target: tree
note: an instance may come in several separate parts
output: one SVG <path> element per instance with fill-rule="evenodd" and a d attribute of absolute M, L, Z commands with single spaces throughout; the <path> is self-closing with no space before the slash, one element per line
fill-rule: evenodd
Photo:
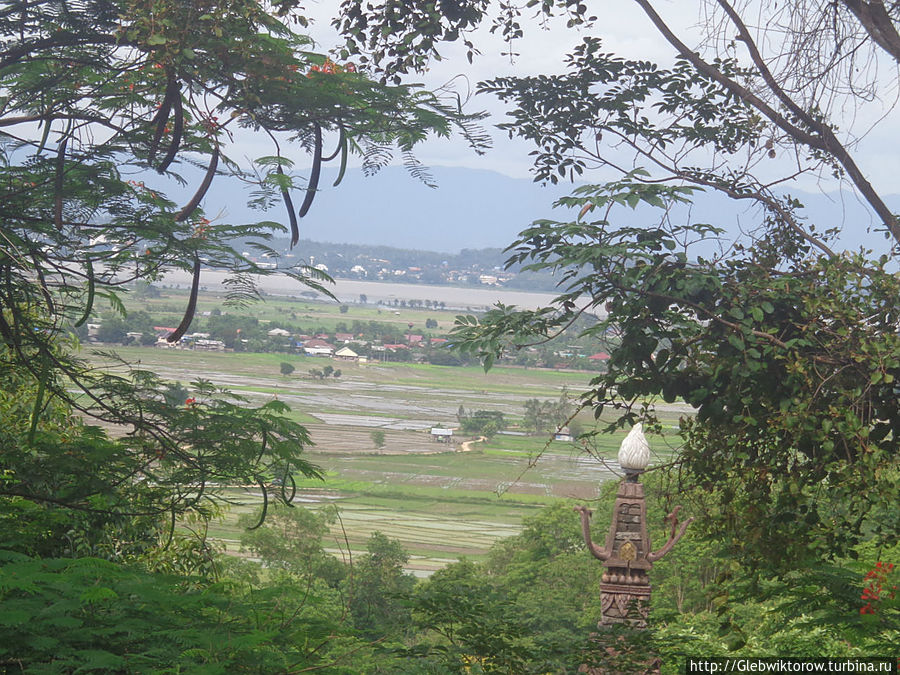
<path fill-rule="evenodd" d="M 350 153 L 360 154 L 366 171 L 378 170 L 397 149 L 415 177 L 430 180 L 411 152 L 426 136 L 460 130 L 480 146 L 474 117 L 418 87 L 380 85 L 347 61 L 339 64 L 311 50 L 311 41 L 298 32 L 309 23 L 294 1 L 209 3 L 40 0 L 7 4 L 0 10 L 0 423 L 0 545 L 2 552 L 0 614 L 42 614 L 38 621 L 7 621 L 2 628 L 1 669 L 44 670 L 147 671 L 338 669 L 348 653 L 364 671 L 370 648 L 351 635 L 339 590 L 318 575 L 307 583 L 252 584 L 225 577 L 206 534 L 208 519 L 218 514 L 224 485 L 256 485 L 264 503 L 252 527 L 261 525 L 272 502 L 292 502 L 295 474 L 321 475 L 302 455 L 310 437 L 277 399 L 260 406 L 201 381 L 169 388 L 155 373 L 106 353 L 105 368 L 82 360 L 74 334 L 107 306 L 118 320 L 127 320 L 119 294 L 134 282 L 152 283 L 174 268 L 190 273 L 191 289 L 182 320 L 167 338 L 174 343 L 192 326 L 203 269 L 229 270 L 229 301 L 244 302 L 259 297 L 251 278 L 272 272 L 240 253 L 272 254 L 266 243 L 275 228 L 298 240 L 300 224 L 319 190 L 323 163 L 337 159 L 339 183 Z M 252 206 L 284 206 L 279 222 L 240 223 L 202 207 L 213 180 L 248 186 Z M 327 276 L 301 265 L 278 271 L 324 295 Z M 232 141 L 240 129 L 241 142 L 265 139 L 270 150 L 251 162 L 240 163 Z M 253 338 L 236 327 L 230 336 L 236 347 Z M 236 641 L 221 639 L 224 624 Z M 120 431 L 111 439 L 100 424 Z M 194 532 L 196 546 L 181 532 Z M 189 195 L 174 198 L 183 185 Z"/>
<path fill-rule="evenodd" d="M 145 299 L 157 298 L 161 297 L 161 292 L 158 287 L 146 281 L 140 280 L 135 283 L 134 294 L 135 292 L 135 297 Z"/>
<path fill-rule="evenodd" d="M 385 431 L 378 429 L 371 431 L 371 438 L 375 447 L 379 449 L 385 447 Z"/>
<path fill-rule="evenodd" d="M 174 383 L 166 383 L 163 393 L 165 399 L 172 407 L 184 405 L 190 394 L 189 390 L 184 387 L 179 381 Z"/>
<path fill-rule="evenodd" d="M 573 412 L 573 407 L 567 389 L 564 388 L 558 401 L 541 400 L 536 398 L 526 400 L 524 405 L 523 428 L 538 434 L 550 430 L 555 431 L 568 422 Z"/>
<path fill-rule="evenodd" d="M 280 362 L 280 371 L 283 376 L 289 376 L 294 372 L 295 368 L 291 363 L 287 362 Z"/>
<path fill-rule="evenodd" d="M 635 0 L 661 38 L 673 46 L 674 63 L 667 67 L 602 52 L 600 37 L 588 35 L 570 52 L 564 74 L 497 78 L 478 87 L 511 104 L 510 117 L 500 128 L 534 143 L 535 179 L 554 182 L 601 167 L 619 176 L 603 184 L 581 186 L 557 204 L 568 216 L 537 221 L 511 246 L 508 264 L 556 274 L 561 292 L 553 306 L 529 313 L 500 306 L 479 321 L 460 318 L 454 341 L 490 365 L 497 352 L 545 340 L 589 311 L 605 319 L 583 331 L 612 356 L 583 399 L 598 414 L 616 412 L 612 428 L 654 418 L 653 398 L 684 399 L 698 409 L 698 416 L 681 421 L 681 485 L 702 488 L 699 504 L 712 530 L 731 532 L 731 552 L 778 571 L 832 556 L 851 554 L 865 537 L 888 543 L 898 540 L 892 484 L 898 468 L 897 345 L 895 276 L 889 271 L 900 237 L 897 220 L 860 165 L 856 152 L 863 130 L 842 129 L 842 110 L 859 108 L 897 85 L 896 74 L 884 79 L 873 64 L 898 64 L 900 9 L 850 1 L 783 7 L 768 2 L 737 6 L 726 0 L 708 3 L 712 17 L 700 47 L 678 34 L 649 0 Z M 488 4 L 472 2 L 450 11 L 427 7 L 401 15 L 346 14 L 342 27 L 392 78 L 422 68 L 440 41 L 462 39 L 488 15 Z M 882 258 L 866 253 L 838 253 L 832 223 L 806 223 L 802 204 L 787 192 L 804 175 L 845 180 L 871 209 L 893 252 Z M 757 207 L 752 235 L 719 254 L 712 244 L 727 235 L 722 228 L 693 222 L 683 205 L 702 188 Z M 590 25 L 585 4 L 548 2 L 539 11 L 567 13 L 571 24 Z M 523 33 L 518 9 L 504 4 L 495 24 L 510 39 Z M 386 23 L 395 29 L 388 35 L 377 34 Z M 420 42 L 407 39 L 412 25 Z M 771 162 L 787 155 L 791 163 Z"/>
<path fill-rule="evenodd" d="M 418 586 L 412 599 L 413 616 L 420 635 L 417 666 L 421 672 L 477 672 L 494 673 L 559 672 L 559 668 L 551 668 L 536 653 L 534 636 L 518 617 L 515 607 L 503 598 L 503 591 L 474 562 L 462 560 L 434 573 L 429 579 Z M 434 665 L 426 669 L 425 663 Z"/>
<path fill-rule="evenodd" d="M 349 604 L 357 630 L 363 635 L 371 639 L 380 639 L 408 629 L 410 624 L 410 611 L 408 607 L 408 598 L 415 584 L 415 578 L 403 572 L 403 566 L 408 560 L 409 556 L 398 541 L 390 539 L 381 532 L 373 532 L 367 544 L 368 553 L 356 562 L 352 577 L 348 578 Z"/>
<path fill-rule="evenodd" d="M 298 506 L 288 507 L 279 504 L 268 513 L 263 525 L 257 528 L 245 530 L 241 536 L 241 550 L 248 550 L 261 560 L 265 568 L 283 570 L 300 577 L 321 577 L 334 587 L 343 578 L 347 571 L 342 563 L 323 549 L 322 539 L 336 519 L 336 510 L 326 507 L 315 512 Z M 261 513 L 242 515 L 241 525 L 248 528 L 259 522 Z"/>
<path fill-rule="evenodd" d="M 97 332 L 97 339 L 105 343 L 120 343 L 125 340 L 128 329 L 128 324 L 122 316 L 109 312 L 102 317 L 100 326 Z"/>
<path fill-rule="evenodd" d="M 461 404 L 457 414 L 457 418 L 460 424 L 460 429 L 464 434 L 492 436 L 506 428 L 506 423 L 504 414 L 500 411 L 480 410 L 467 412 Z"/>
<path fill-rule="evenodd" d="M 161 399 L 162 384 L 153 373 L 119 362 L 117 375 L 85 365 L 68 342 L 71 329 L 85 323 L 102 301 L 121 313 L 120 288 L 137 280 L 154 281 L 169 269 L 189 271 L 193 284 L 182 321 L 167 338 L 173 343 L 188 330 L 194 315 L 203 267 L 229 270 L 230 300 L 243 301 L 257 297 L 251 276 L 273 272 L 257 265 L 231 245 L 240 237 L 257 253 L 271 253 L 265 243 L 273 226 L 299 238 L 298 219 L 306 214 L 317 191 L 324 156 L 332 155 L 344 165 L 350 152 L 360 153 L 367 171 L 377 170 L 397 147 L 415 176 L 428 180 L 411 151 L 430 133 L 445 135 L 456 127 L 480 146 L 474 118 L 420 88 L 379 86 L 350 63 L 339 64 L 308 50 L 308 40 L 292 28 L 308 23 L 292 0 L 270 9 L 256 2 L 131 4 L 113 0 L 74 5 L 43 1 L 15 4 L 0 14 L 0 127 L 3 131 L 0 160 L 0 357 L 3 367 L 28 373 L 35 384 L 33 414 L 21 430 L 10 430 L 2 469 L 15 477 L 2 493 L 54 507 L 172 514 L 204 503 L 216 483 L 266 484 L 288 467 L 315 474 L 297 453 L 308 441 L 304 428 L 285 419 L 280 402 L 250 409 L 202 382 L 194 389 L 194 406 L 174 408 Z M 115 500 L 96 507 L 100 488 L 60 490 L 33 479 L 35 458 L 64 452 L 55 439 L 49 446 L 40 440 L 41 419 L 50 401 L 65 401 L 88 419 L 125 427 L 129 433 L 108 445 L 105 460 L 114 484 L 145 481 L 140 500 L 130 504 Z M 234 223 L 201 209 L 212 181 L 227 176 L 252 188 L 252 204 L 263 207 L 282 202 L 288 227 L 271 223 Z M 237 129 L 269 140 L 271 153 L 245 166 L 230 158 L 232 133 Z M 277 270 L 322 293 L 326 277 L 316 270 L 302 266 Z M 75 425 L 69 438 L 94 447 L 101 443 L 94 428 Z M 181 181 L 190 185 L 193 195 L 177 205 L 166 193 Z M 293 168 L 307 154 L 313 164 L 306 179 Z M 302 189 L 302 204 L 295 210 L 291 196 Z M 82 461 L 79 476 L 94 463 Z"/>
<path fill-rule="evenodd" d="M 157 670 L 238 672 L 242 671 L 279 672 L 300 667 L 327 673 L 349 672 L 344 665 L 349 662 L 371 673 L 372 646 L 354 636 L 351 623 L 343 619 L 339 593 L 321 583 L 293 583 L 282 575 L 276 583 L 257 584 L 234 580 L 218 584 L 204 584 L 197 579 L 116 564 L 102 559 L 75 560 L 62 558 L 37 561 L 19 558 L 5 561 L 0 573 L 5 588 L 0 604 L 5 617 L 29 615 L 29 621 L 7 621 L 0 628 L 0 659 L 7 670 L 71 672 L 88 669 L 98 672 L 136 672 Z M 228 635 L 223 638 L 222 621 L 228 623 Z"/>

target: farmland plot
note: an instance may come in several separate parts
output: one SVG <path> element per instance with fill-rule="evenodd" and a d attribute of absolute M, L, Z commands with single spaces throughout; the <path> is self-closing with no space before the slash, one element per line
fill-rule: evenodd
<path fill-rule="evenodd" d="M 336 501 L 342 517 L 333 529 L 330 550 L 338 556 L 360 556 L 371 533 L 378 531 L 400 541 L 412 555 L 408 569 L 424 575 L 462 556 L 480 559 L 496 540 L 518 533 L 523 516 L 557 498 L 593 499 L 601 483 L 614 477 L 613 468 L 601 459 L 614 457 L 620 438 L 607 438 L 598 450 L 601 458 L 587 455 L 572 443 L 550 441 L 548 436 L 497 436 L 485 443 L 474 443 L 472 452 L 460 452 L 462 439 L 456 435 L 449 445 L 431 440 L 431 426 L 457 427 L 457 408 L 499 410 L 514 424 L 521 419 L 524 403 L 529 398 L 556 399 L 564 387 L 576 392 L 586 386 L 591 374 L 499 368 L 486 375 L 480 369 L 389 363 L 364 366 L 333 361 L 343 371 L 340 379 L 319 380 L 301 374 L 332 361 L 292 355 L 215 353 L 147 348 L 120 348 L 122 356 L 173 381 L 187 383 L 202 378 L 243 395 L 256 404 L 276 398 L 290 405 L 292 417 L 308 426 L 314 446 L 307 449 L 310 459 L 327 473 L 325 482 L 303 481 L 299 497 L 309 508 Z M 257 507 L 262 495 L 236 490 L 230 514 L 211 531 L 225 543 L 229 553 L 239 553 L 238 515 Z M 281 376 L 278 365 L 284 360 L 291 362 L 299 375 Z M 372 431 L 384 432 L 384 447 L 375 447 Z M 672 410 L 673 421 L 683 411 Z"/>

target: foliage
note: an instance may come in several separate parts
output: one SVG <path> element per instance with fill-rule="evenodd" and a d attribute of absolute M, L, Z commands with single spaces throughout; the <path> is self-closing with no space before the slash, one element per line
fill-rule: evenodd
<path fill-rule="evenodd" d="M 287 376 L 291 375 L 294 372 L 295 368 L 292 363 L 286 362 L 280 362 L 280 371 L 282 375 Z"/>
<path fill-rule="evenodd" d="M 383 448 L 385 445 L 385 431 L 378 429 L 372 431 L 370 435 L 373 442 L 376 448 Z"/>
<path fill-rule="evenodd" d="M 898 475 L 896 370 L 898 362 L 896 284 L 891 258 L 832 251 L 834 233 L 803 222 L 802 203 L 775 191 L 747 167 L 785 147 L 799 159 L 790 176 L 825 171 L 847 176 L 876 214 L 889 237 L 899 241 L 896 221 L 860 170 L 826 114 L 841 83 L 809 89 L 786 87 L 814 70 L 772 72 L 740 15 L 729 3 L 720 3 L 723 31 L 734 29 L 747 52 L 731 49 L 708 59 L 681 41 L 648 1 L 637 4 L 679 54 L 672 68 L 603 53 L 599 37 L 587 37 L 569 55 L 565 74 L 497 78 L 480 86 L 514 105 L 503 128 L 535 144 L 535 178 L 550 181 L 582 174 L 590 165 L 620 166 L 606 140 L 631 149 L 654 173 L 636 168 L 602 185 L 582 185 L 556 205 L 572 211 L 569 218 L 537 220 L 510 248 L 509 264 L 555 274 L 561 290 L 552 307 L 527 313 L 500 306 L 481 319 L 458 317 L 455 341 L 465 353 L 478 355 L 489 368 L 498 353 L 545 341 L 590 312 L 604 319 L 581 334 L 595 339 L 612 356 L 583 399 L 597 414 L 618 413 L 610 430 L 641 420 L 653 422 L 653 401 L 682 399 L 698 409 L 697 418 L 682 421 L 682 486 L 701 486 L 708 492 L 699 521 L 712 531 L 728 532 L 731 552 L 741 559 L 783 570 L 827 557 L 850 555 L 869 536 L 888 545 L 898 540 L 897 509 L 893 496 Z M 713 252 L 724 230 L 692 221 L 678 207 L 691 199 L 698 186 L 759 205 L 758 232 L 720 255 Z M 877 29 L 861 18 L 836 10 L 834 25 L 826 29 L 811 13 L 800 16 L 822 34 L 847 29 L 863 35 Z M 774 37 L 782 26 L 780 14 L 760 34 Z M 772 59 L 773 63 L 804 61 L 805 53 Z M 783 40 L 795 40 L 797 24 L 793 23 Z"/>
<path fill-rule="evenodd" d="M 898 279 L 884 269 L 886 259 L 874 266 L 858 256 L 807 258 L 804 242 L 784 235 L 790 254 L 783 271 L 771 267 L 772 241 L 761 242 L 723 264 L 688 257 L 677 250 L 681 236 L 704 236 L 709 228 L 700 225 L 650 229 L 576 220 L 568 222 L 540 221 L 522 234 L 513 254 L 539 268 L 564 269 L 567 288 L 554 310 L 515 312 L 501 307 L 489 313 L 477 328 L 461 323 L 458 335 L 473 338 L 469 348 L 476 351 L 510 333 L 519 341 L 552 331 L 583 310 L 572 304 L 577 297 L 592 297 L 591 308 L 603 303 L 608 317 L 584 332 L 602 341 L 614 329 L 620 341 L 611 347 L 607 372 L 596 377 L 586 398 L 598 416 L 608 408 L 620 412 L 610 429 L 654 416 L 649 401 L 683 399 L 698 408 L 697 417 L 682 420 L 684 483 L 718 487 L 703 506 L 705 525 L 719 532 L 726 521 L 734 553 L 780 564 L 825 555 L 844 554 L 865 537 L 875 536 L 888 543 L 896 540 L 896 503 L 892 496 L 897 473 L 896 423 L 900 418 L 894 381 L 900 357 L 894 326 Z M 682 198 L 679 189 L 621 182 L 604 188 L 586 187 L 560 205 L 577 209 L 636 200 L 665 205 Z"/>
<path fill-rule="evenodd" d="M 477 410 L 469 412 L 461 405 L 457 413 L 457 418 L 460 425 L 460 431 L 465 434 L 478 435 L 483 435 L 490 438 L 506 427 L 506 422 L 504 414 L 500 411 L 482 410 Z"/>
<path fill-rule="evenodd" d="M 433 663 L 435 672 L 463 672 L 469 665 L 489 672 L 571 672 L 583 663 L 617 672 L 651 672 L 658 666 L 665 675 L 683 672 L 685 658 L 719 656 L 860 656 L 891 653 L 898 634 L 896 604 L 890 597 L 892 569 L 884 562 L 879 568 L 875 555 L 894 560 L 897 552 L 864 545 L 857 550 L 861 561 L 840 560 L 837 564 L 818 564 L 777 577 L 735 564 L 716 539 L 701 539 L 690 532 L 666 559 L 654 564 L 651 624 L 645 632 L 594 626 L 600 615 L 598 589 L 602 566 L 588 554 L 570 504 L 549 507 L 525 521 L 522 534 L 495 544 L 486 563 L 459 562 L 438 572 L 417 587 L 413 597 L 413 618 L 418 629 L 415 639 L 419 665 Z M 653 541 L 663 540 L 662 515 L 670 508 L 666 482 L 646 475 L 648 518 Z M 611 485 L 595 504 L 594 530 L 605 528 L 617 486 Z M 880 581 L 882 603 L 873 614 L 859 612 Z"/>
<path fill-rule="evenodd" d="M 433 664 L 436 672 L 459 673 L 469 672 L 492 673 L 528 673 L 547 672 L 528 630 L 517 618 L 513 607 L 503 599 L 501 592 L 483 575 L 474 563 L 462 561 L 437 572 L 417 588 L 413 602 L 413 608 L 416 625 L 424 639 L 418 648 L 426 654 L 425 662 Z"/>
<path fill-rule="evenodd" d="M 189 397 L 181 398 L 181 386 L 167 387 L 153 372 L 131 369 L 129 379 L 113 374 L 99 376 L 89 395 L 120 403 L 116 417 L 104 418 L 115 423 L 130 420 L 156 430 L 156 435 L 136 434 L 110 439 L 100 427 L 88 425 L 57 397 L 42 394 L 28 374 L 4 367 L 3 386 L 6 396 L 0 403 L 4 413 L 0 436 L 4 449 L 4 471 L 0 494 L 4 508 L 26 509 L 45 522 L 38 539 L 23 538 L 19 551 L 49 555 L 99 555 L 116 559 L 127 558 L 156 543 L 159 527 L 172 528 L 176 514 L 188 511 L 209 515 L 215 514 L 214 499 L 224 483 L 255 484 L 278 499 L 287 500 L 291 491 L 274 487 L 275 478 L 290 483 L 292 470 L 308 476 L 318 475 L 318 470 L 299 456 L 298 450 L 310 443 L 305 429 L 285 416 L 286 405 L 274 400 L 253 408 L 246 399 L 220 390 L 203 381 L 192 383 Z M 3 359 L 9 353 L 0 347 L 0 363 Z M 34 407 L 40 407 L 42 414 L 36 417 Z"/>
<path fill-rule="evenodd" d="M 891 563 L 884 564 L 882 561 L 878 561 L 875 567 L 868 572 L 865 577 L 867 584 L 862 593 L 861 598 L 865 603 L 860 609 L 860 614 L 874 615 L 880 612 L 896 612 L 900 604 L 897 603 L 897 578 L 900 571 L 895 572 L 895 565 Z"/>
<path fill-rule="evenodd" d="M 566 425 L 573 413 L 573 407 L 567 391 L 564 390 L 557 401 L 550 401 L 533 398 L 525 401 L 524 406 L 523 427 L 532 432 L 538 434 L 551 430 L 555 430 Z"/>
<path fill-rule="evenodd" d="M 308 23 L 294 1 L 280 2 L 272 11 L 257 2 L 202 4 L 128 2 L 109 0 L 71 6 L 45 0 L 11 5 L 0 17 L 0 222 L 0 334 L 3 365 L 26 373 L 37 385 L 32 427 L 36 429 L 47 400 L 62 400 L 88 418 L 126 428 L 128 437 L 103 446 L 116 456 L 113 480 L 146 481 L 154 502 L 131 505 L 142 513 L 180 510 L 201 500 L 209 481 L 263 483 L 290 468 L 308 469 L 295 455 L 307 441 L 303 429 L 279 419 L 285 408 L 277 403 L 252 410 L 200 384 L 190 408 L 161 407 L 162 384 L 154 375 L 115 361 L 117 376 L 88 368 L 65 337 L 108 303 L 113 313 L 102 322 L 105 339 L 123 339 L 121 288 L 135 280 L 151 282 L 171 268 L 192 272 L 192 287 L 182 321 L 167 339 L 174 343 L 191 325 L 203 267 L 229 270 L 229 298 L 240 303 L 256 297 L 252 275 L 272 273 L 238 252 L 234 240 L 257 254 L 271 253 L 265 243 L 272 229 L 289 229 L 272 222 L 241 224 L 202 211 L 201 205 L 212 181 L 227 176 L 250 187 L 257 207 L 283 202 L 293 242 L 299 238 L 298 219 L 310 209 L 331 134 L 343 165 L 350 152 L 360 154 L 367 170 L 377 170 L 397 147 L 417 175 L 424 173 L 410 153 L 428 134 L 447 135 L 456 127 L 479 149 L 484 145 L 472 123 L 476 120 L 421 88 L 379 86 L 350 64 L 337 65 L 308 49 L 310 41 L 291 27 Z M 28 487 L 25 457 L 55 457 L 54 447 L 31 432 L 15 440 L 3 465 L 24 481 L 16 496 L 46 501 L 48 492 Z M 273 153 L 244 167 L 230 157 L 233 134 L 237 130 L 268 139 Z M 326 276 L 301 265 L 277 271 L 321 291 Z M 56 503 L 85 507 L 84 500 L 97 493 L 93 488 L 55 494 Z M 300 155 L 312 156 L 312 168 L 306 180 L 292 170 Z M 182 184 L 194 194 L 178 206 L 170 196 Z M 295 211 L 290 194 L 304 189 L 303 204 Z M 76 479 L 92 464 L 83 456 Z"/>
<path fill-rule="evenodd" d="M 329 532 L 329 526 L 335 522 L 337 515 L 334 509 L 323 508 L 317 511 L 312 511 L 299 506 L 277 505 L 270 509 L 262 526 L 253 528 L 261 519 L 261 513 L 249 514 L 241 518 L 240 523 L 246 529 L 241 536 L 241 549 L 252 552 L 267 569 L 284 571 L 301 578 L 318 577 L 334 587 L 346 573 L 343 564 L 323 549 L 322 538 Z"/>
<path fill-rule="evenodd" d="M 5 552 L 0 574 L 0 661 L 5 672 L 136 672 L 172 670 L 213 673 L 253 672 L 282 672 L 286 669 L 312 667 L 327 673 L 353 673 L 370 659 L 371 647 L 351 636 L 347 623 L 342 623 L 339 596 L 320 582 L 300 585 L 286 582 L 254 588 L 228 579 L 214 584 L 200 578 L 153 573 L 93 558 L 71 559 L 32 559 Z"/>
<path fill-rule="evenodd" d="M 255 526 L 265 519 L 270 499 L 288 505 L 295 494 L 293 475 L 319 476 L 318 470 L 301 456 L 310 439 L 277 399 L 258 405 L 197 379 L 186 389 L 105 352 L 101 369 L 83 360 L 76 338 L 103 311 L 100 338 L 121 343 L 130 330 L 157 339 L 145 312 L 126 317 L 121 290 L 135 282 L 142 298 L 153 294 L 151 283 L 175 268 L 192 274 L 191 292 L 169 341 L 176 342 L 192 324 L 203 269 L 227 269 L 230 302 L 255 300 L 254 276 L 273 273 L 240 251 L 266 256 L 272 230 L 288 232 L 296 244 L 300 220 L 312 206 L 324 162 L 338 159 L 341 179 L 350 153 L 360 155 L 366 172 L 376 171 L 398 150 L 415 177 L 429 179 L 411 152 L 428 135 L 446 136 L 456 128 L 480 151 L 486 143 L 472 116 L 418 86 L 380 86 L 350 63 L 337 64 L 311 50 L 311 41 L 294 29 L 309 24 L 296 2 L 152 2 L 116 0 L 76 3 L 42 0 L 7 4 L 0 12 L 0 420 L 0 519 L 4 552 L 0 570 L 0 670 L 38 672 L 131 671 L 180 672 L 281 672 L 311 668 L 336 673 L 368 668 L 369 645 L 353 637 L 333 560 L 317 547 L 297 544 L 296 531 L 318 532 L 323 525 L 276 509 L 275 529 L 257 531 L 247 544 L 275 560 L 279 545 L 296 558 L 275 583 L 220 563 L 205 534 L 209 518 L 218 515 L 222 489 L 229 485 L 257 485 L 265 500 Z M 201 208 L 213 180 L 247 185 L 253 207 L 284 206 L 284 222 L 236 223 Z M 235 132 L 246 142 L 264 138 L 270 154 L 243 165 L 235 160 Z M 327 276 L 302 264 L 277 270 L 324 294 Z M 212 316 L 229 333 L 230 346 L 243 345 L 240 326 L 224 316 Z M 295 168 L 308 157 L 312 167 L 305 176 Z M 291 199 L 299 189 L 303 196 L 298 209 Z"/>
<path fill-rule="evenodd" d="M 407 630 L 409 625 L 409 610 L 405 602 L 415 583 L 415 578 L 403 572 L 403 566 L 408 560 L 408 555 L 398 541 L 390 539 L 380 532 L 373 532 L 367 544 L 367 555 L 360 557 L 354 564 L 352 574 L 347 577 L 346 586 L 349 598 L 348 602 L 358 634 L 370 639 L 379 639 L 389 636 L 394 636 Z"/>
<path fill-rule="evenodd" d="M 883 79 L 874 64 L 900 62 L 897 37 L 900 14 L 895 6 L 873 15 L 856 3 L 813 3 L 792 9 L 772 4 L 711 3 L 700 46 L 689 45 L 656 2 L 639 0 L 635 3 L 676 56 L 670 66 L 604 53 L 599 35 L 588 34 L 570 51 L 564 73 L 495 78 L 478 86 L 512 105 L 503 129 L 532 143 L 536 179 L 555 182 L 599 167 L 619 175 L 604 185 L 583 185 L 558 205 L 574 210 L 571 219 L 536 221 L 511 248 L 510 264 L 557 275 L 561 291 L 553 306 L 531 313 L 500 306 L 483 320 L 459 316 L 455 343 L 490 367 L 498 352 L 547 341 L 588 311 L 608 318 L 586 332 L 610 352 L 609 371 L 597 378 L 584 399 L 597 413 L 620 412 L 615 426 L 653 419 L 652 402 L 681 398 L 698 408 L 698 417 L 683 424 L 683 485 L 700 485 L 710 493 L 700 522 L 731 535 L 732 554 L 781 570 L 852 552 L 867 536 L 891 544 L 900 532 L 893 496 L 898 475 L 896 385 L 896 279 L 890 270 L 900 237 L 899 222 L 857 161 L 860 110 L 896 85 L 896 73 Z M 343 24 L 351 53 L 366 52 L 387 76 L 423 69 L 444 42 L 462 41 L 473 54 L 468 35 L 485 21 L 510 41 L 524 34 L 521 6 L 474 1 L 423 8 L 410 15 L 389 10 L 394 4 L 346 0 Z M 893 250 L 891 256 L 837 253 L 830 224 L 806 223 L 802 204 L 786 192 L 800 176 L 845 180 L 870 208 Z M 718 246 L 726 234 L 715 226 L 695 223 L 679 205 L 691 199 L 692 188 L 706 188 L 756 206 L 750 235 L 731 247 Z M 533 7 L 540 23 L 556 11 L 568 15 L 570 25 L 592 26 L 587 4 L 547 1 Z M 881 122 L 896 111 L 874 113 Z M 789 155 L 791 162 L 769 162 Z"/>

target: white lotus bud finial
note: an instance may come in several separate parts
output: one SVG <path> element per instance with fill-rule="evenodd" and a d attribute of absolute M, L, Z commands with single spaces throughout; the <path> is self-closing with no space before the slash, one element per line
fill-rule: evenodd
<path fill-rule="evenodd" d="M 647 468 L 650 458 L 650 451 L 649 444 L 643 432 L 641 423 L 637 423 L 622 441 L 618 455 L 618 461 L 621 468 L 627 471 L 643 471 Z"/>

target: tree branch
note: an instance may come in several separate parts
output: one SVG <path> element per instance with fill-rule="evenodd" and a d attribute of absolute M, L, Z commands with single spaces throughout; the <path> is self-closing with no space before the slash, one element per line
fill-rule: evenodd
<path fill-rule="evenodd" d="M 810 148 L 830 153 L 846 171 L 853 183 L 873 209 L 896 241 L 900 243 L 900 228 L 894 215 L 856 164 L 851 155 L 826 124 L 813 118 L 801 109 L 799 117 L 814 133 L 809 132 L 791 123 L 759 97 L 724 74 L 701 58 L 699 54 L 690 50 L 671 30 L 653 8 L 648 0 L 635 0 L 664 38 L 687 60 L 699 71 L 717 82 L 763 114 L 796 141 Z M 746 28 L 732 8 L 723 0 L 718 0 L 738 29 L 741 33 L 741 38 L 747 45 L 755 64 L 771 90 L 794 113 L 796 104 L 786 95 L 772 78 Z M 780 96 L 791 102 L 789 106 Z"/>
<path fill-rule="evenodd" d="M 886 9 L 880 0 L 873 0 L 869 2 L 862 0 L 843 0 L 843 4 L 854 14 L 862 26 L 873 40 L 900 64 L 900 37 Z"/>

